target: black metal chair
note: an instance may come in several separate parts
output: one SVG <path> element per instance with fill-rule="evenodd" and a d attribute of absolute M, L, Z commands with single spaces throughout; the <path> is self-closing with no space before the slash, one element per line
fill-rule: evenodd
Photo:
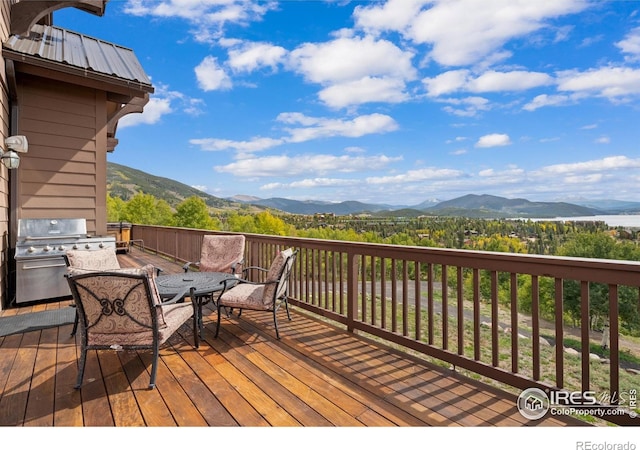
<path fill-rule="evenodd" d="M 242 272 L 242 266 L 244 263 L 244 257 L 246 240 L 245 236 L 241 234 L 221 235 L 203 235 L 200 258 L 198 262 L 188 262 L 183 265 L 183 269 L 186 273 L 191 270 L 197 270 L 203 272 L 216 272 L 227 273 L 239 277 Z M 199 302 L 201 306 L 211 301 L 215 306 L 219 293 L 214 293 L 200 297 Z"/>
<path fill-rule="evenodd" d="M 96 272 L 70 268 L 66 276 L 76 305 L 80 323 L 81 339 L 81 353 L 76 388 L 81 388 L 88 350 L 123 349 L 151 349 L 153 356 L 149 387 L 151 390 L 155 385 L 160 346 L 168 340 L 184 323 L 193 317 L 194 347 L 199 347 L 196 307 L 195 303 L 182 301 L 189 291 L 181 292 L 171 299 L 161 302 L 153 276 L 147 269 L 121 269 L 116 271 Z"/>
<path fill-rule="evenodd" d="M 225 286 L 217 301 L 217 321 L 216 338 L 220 329 L 221 311 L 222 307 L 239 310 L 238 317 L 240 317 L 243 309 L 272 312 L 276 335 L 280 340 L 277 318 L 277 310 L 284 304 L 288 319 L 291 320 L 288 302 L 288 289 L 290 276 L 297 254 L 293 249 L 288 249 L 278 253 L 274 259 L 269 269 L 254 266 L 245 268 L 243 272 L 245 277 L 230 283 L 225 281 Z M 246 279 L 247 274 L 254 270 L 266 273 L 265 281 L 257 282 Z"/>

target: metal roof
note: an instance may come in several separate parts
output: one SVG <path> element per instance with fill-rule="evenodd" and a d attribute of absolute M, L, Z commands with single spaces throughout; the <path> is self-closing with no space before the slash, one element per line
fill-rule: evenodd
<path fill-rule="evenodd" d="M 127 81 L 131 81 L 146 85 L 149 92 L 153 91 L 150 79 L 146 74 L 134 53 L 131 49 L 62 28 L 38 24 L 33 26 L 30 32 L 27 36 L 12 35 L 3 46 L 5 50 L 55 63 L 62 64 L 85 71 L 89 71 Z"/>

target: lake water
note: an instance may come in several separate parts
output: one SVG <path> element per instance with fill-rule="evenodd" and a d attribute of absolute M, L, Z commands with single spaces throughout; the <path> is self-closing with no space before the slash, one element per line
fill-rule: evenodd
<path fill-rule="evenodd" d="M 530 220 L 537 221 L 603 221 L 609 226 L 614 227 L 621 226 L 623 227 L 640 228 L 640 215 L 596 215 L 594 216 L 564 217 L 551 218 L 535 218 Z"/>

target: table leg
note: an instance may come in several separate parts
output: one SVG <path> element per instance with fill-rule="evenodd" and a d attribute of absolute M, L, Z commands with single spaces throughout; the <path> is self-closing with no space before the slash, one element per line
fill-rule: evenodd
<path fill-rule="evenodd" d="M 201 296 L 197 297 L 198 313 L 198 318 L 199 330 L 200 336 L 202 336 L 203 328 L 203 318 L 202 320 L 203 312 L 203 298 L 204 297 Z"/>
<path fill-rule="evenodd" d="M 201 335 L 200 324 L 201 308 L 197 301 L 198 300 L 194 297 L 195 289 L 191 287 L 190 292 L 190 299 L 192 303 L 194 310 L 194 324 L 193 328 L 195 348 L 199 348 L 199 344 Z M 196 303 L 194 304 L 194 300 Z"/>

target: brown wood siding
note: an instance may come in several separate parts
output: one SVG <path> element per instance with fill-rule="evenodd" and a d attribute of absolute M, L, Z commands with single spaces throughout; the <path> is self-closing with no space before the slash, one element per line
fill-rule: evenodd
<path fill-rule="evenodd" d="M 18 77 L 18 91 L 20 110 L 19 132 L 29 138 L 29 153 L 23 156 L 19 172 L 18 218 L 54 218 L 82 217 L 86 219 L 88 232 L 92 234 L 106 234 L 106 93 L 57 81 L 48 80 L 20 73 Z"/>
<path fill-rule="evenodd" d="M 0 163 L 0 256 L 0 311 L 4 308 L 8 302 L 7 296 L 9 275 L 9 269 L 8 265 L 10 248 L 9 243 L 9 193 L 8 170 Z M 0 140 L 3 142 L 9 131 L 10 107 L 6 69 L 4 58 L 0 57 Z M 0 41 L 5 42 L 9 36 L 10 22 L 10 2 L 2 1 L 0 4 Z"/>

